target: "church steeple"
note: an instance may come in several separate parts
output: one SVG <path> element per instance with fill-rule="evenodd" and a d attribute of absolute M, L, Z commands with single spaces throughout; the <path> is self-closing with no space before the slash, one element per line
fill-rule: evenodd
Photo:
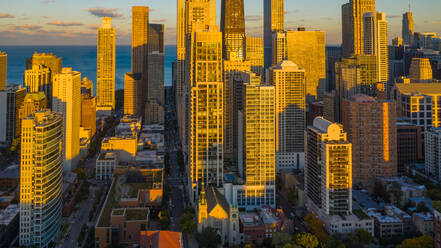
<path fill-rule="evenodd" d="M 205 191 L 205 187 L 203 179 L 202 178 L 200 197 L 199 195 L 198 214 L 198 223 L 197 228 L 199 232 L 203 230 L 202 229 L 206 227 L 208 215 L 207 200 L 206 202 Z"/>

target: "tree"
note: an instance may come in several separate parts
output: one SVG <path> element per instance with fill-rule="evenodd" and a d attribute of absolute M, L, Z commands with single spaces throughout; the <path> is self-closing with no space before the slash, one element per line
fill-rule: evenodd
<path fill-rule="evenodd" d="M 163 230 L 167 230 L 169 228 L 170 224 L 170 219 L 168 214 L 167 211 L 163 210 L 162 210 L 159 215 L 160 223 L 162 231 Z"/>
<path fill-rule="evenodd" d="M 432 201 L 440 201 L 441 199 L 441 191 L 437 189 L 430 189 L 427 192 L 429 197 L 429 199 L 430 197 Z"/>
<path fill-rule="evenodd" d="M 87 180 L 87 175 L 84 169 L 82 168 L 77 168 L 72 171 L 77 174 L 78 178 L 82 180 Z"/>
<path fill-rule="evenodd" d="M 298 193 L 296 189 L 295 188 L 291 188 L 291 190 L 290 188 L 286 195 L 288 200 L 290 204 L 295 205 L 297 204 L 298 200 Z"/>
<path fill-rule="evenodd" d="M 386 188 L 384 184 L 377 180 L 376 179 L 374 186 L 374 195 L 375 195 L 380 198 L 386 202 L 390 202 L 390 198 Z"/>
<path fill-rule="evenodd" d="M 284 247 L 284 245 L 289 243 L 292 241 L 292 237 L 289 234 L 276 232 L 272 236 L 272 243 L 270 244 L 276 248 L 280 248 Z"/>
<path fill-rule="evenodd" d="M 182 232 L 188 233 L 192 233 L 195 231 L 196 227 L 194 220 L 194 214 L 186 212 L 184 212 L 181 216 L 179 222 L 179 224 L 182 230 Z"/>
<path fill-rule="evenodd" d="M 306 248 L 314 248 L 318 247 L 319 243 L 319 241 L 317 237 L 312 234 L 308 233 L 302 233 L 295 235 L 295 243 L 302 246 Z"/>
<path fill-rule="evenodd" d="M 396 247 L 398 248 L 433 248 L 433 239 L 431 236 L 427 235 L 422 235 L 424 236 L 416 237 L 418 238 L 405 239 L 401 244 Z"/>
<path fill-rule="evenodd" d="M 367 231 L 363 229 L 359 229 L 355 231 L 355 232 L 358 237 L 360 242 L 366 245 L 367 245 L 371 244 L 374 240 L 374 237 Z"/>
<path fill-rule="evenodd" d="M 337 238 L 332 236 L 330 236 L 324 240 L 323 241 L 320 245 L 323 248 L 346 248 L 345 244 L 341 241 L 341 237 Z"/>
<path fill-rule="evenodd" d="M 202 229 L 202 232 L 197 233 L 196 235 L 196 239 L 198 243 L 201 248 L 217 248 L 217 247 L 221 242 L 221 238 L 216 229 L 209 227 Z"/>
<path fill-rule="evenodd" d="M 321 240 L 323 240 L 327 238 L 328 236 L 324 229 L 324 225 L 314 214 L 308 213 L 304 218 L 304 219 L 308 226 L 311 233 L 315 235 Z"/>
<path fill-rule="evenodd" d="M 393 182 L 390 188 L 390 194 L 392 195 L 393 203 L 394 205 L 399 206 L 400 206 L 402 194 L 401 185 L 398 183 L 397 182 Z"/>

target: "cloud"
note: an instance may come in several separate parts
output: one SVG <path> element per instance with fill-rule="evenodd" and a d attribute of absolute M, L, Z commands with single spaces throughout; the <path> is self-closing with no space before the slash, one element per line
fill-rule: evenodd
<path fill-rule="evenodd" d="M 46 19 L 50 18 L 47 16 L 41 16 L 41 18 Z"/>
<path fill-rule="evenodd" d="M 55 0 L 45 0 L 40 2 L 42 4 L 56 3 L 55 2 L 57 1 Z"/>
<path fill-rule="evenodd" d="M 387 15 L 387 18 L 392 19 L 396 19 L 401 18 L 401 15 Z"/>
<path fill-rule="evenodd" d="M 15 18 L 15 16 L 11 14 L 5 13 L 0 13 L 0 18 Z"/>
<path fill-rule="evenodd" d="M 83 24 L 78 22 L 72 22 L 66 23 L 60 20 L 56 20 L 56 21 L 49 22 L 46 24 L 51 25 L 63 27 L 80 26 L 84 25 Z"/>
<path fill-rule="evenodd" d="M 334 18 L 330 17 L 323 17 L 319 19 L 329 21 L 334 20 Z"/>
<path fill-rule="evenodd" d="M 39 30 L 43 27 L 42 26 L 36 25 L 13 25 L 11 29 L 14 30 L 18 31 L 23 30 L 29 30 L 33 31 L 35 30 Z"/>
<path fill-rule="evenodd" d="M 300 11 L 297 9 L 293 10 L 285 10 L 284 13 L 286 15 L 298 13 Z"/>
<path fill-rule="evenodd" d="M 118 9 L 105 8 L 101 7 L 96 7 L 94 8 L 89 8 L 88 11 L 91 14 L 98 17 L 109 17 L 118 18 L 122 17 L 122 14 L 118 13 Z"/>
<path fill-rule="evenodd" d="M 254 15 L 249 15 L 245 17 L 245 21 L 249 21 L 250 22 L 255 21 L 259 21 L 263 20 L 263 17 L 262 16 Z"/>
<path fill-rule="evenodd" d="M 91 25 L 87 25 L 86 28 L 92 30 L 96 30 L 101 26 L 98 24 L 89 24 Z"/>
<path fill-rule="evenodd" d="M 441 24 L 441 20 L 428 20 L 424 21 L 425 24 L 429 24 L 436 25 Z"/>
<path fill-rule="evenodd" d="M 152 23 L 162 23 L 166 22 L 166 19 L 154 19 L 156 20 L 151 20 Z"/>

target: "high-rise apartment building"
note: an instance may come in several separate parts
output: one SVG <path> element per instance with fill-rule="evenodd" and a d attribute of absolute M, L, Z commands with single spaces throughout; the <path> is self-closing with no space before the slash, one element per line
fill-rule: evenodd
<path fill-rule="evenodd" d="M 37 111 L 42 110 L 47 108 L 47 99 L 44 93 L 45 92 L 40 92 L 36 93 L 27 93 L 19 109 L 18 115 L 18 119 L 17 121 L 21 123 L 23 119 Z"/>
<path fill-rule="evenodd" d="M 140 91 L 142 82 L 142 74 L 140 73 L 127 73 L 125 74 L 124 85 L 124 114 L 127 115 L 137 115 L 141 114 Z"/>
<path fill-rule="evenodd" d="M 41 91 L 45 93 L 45 94 L 48 99 L 52 97 L 52 83 L 51 72 L 49 68 L 44 66 L 45 65 L 38 64 L 40 65 L 33 65 L 31 69 L 29 69 L 25 70 L 25 76 L 24 81 L 27 93 L 36 93 Z"/>
<path fill-rule="evenodd" d="M 377 62 L 376 61 L 377 69 L 377 82 L 387 82 L 389 79 L 389 55 L 387 23 L 386 18 L 386 14 L 379 12 L 368 12 L 363 15 L 364 25 L 364 54 L 369 55 L 375 55 Z"/>
<path fill-rule="evenodd" d="M 50 69 L 52 78 L 52 80 L 55 75 L 55 74 L 61 72 L 62 68 L 62 58 L 58 57 L 57 57 L 52 53 L 39 53 L 35 52 L 31 58 L 27 58 L 26 61 L 26 69 L 31 69 L 36 65 L 42 65 L 45 67 Z"/>
<path fill-rule="evenodd" d="M 273 50 L 274 49 L 273 44 L 273 33 L 280 32 L 284 32 L 284 0 L 264 0 L 264 63 L 265 69 L 269 67 L 274 64 L 274 60 L 272 57 L 274 53 Z M 279 62 L 278 60 L 276 64 Z"/>
<path fill-rule="evenodd" d="M 419 163 L 423 160 L 423 150 L 422 131 L 421 127 L 410 123 L 410 120 L 406 118 L 398 118 L 396 123 L 397 131 L 397 170 L 400 175 L 405 175 L 407 166 Z"/>
<path fill-rule="evenodd" d="M 90 137 L 94 136 L 96 132 L 96 112 L 97 108 L 96 97 L 86 94 L 81 94 L 81 119 L 80 126 L 89 131 L 90 133 Z"/>
<path fill-rule="evenodd" d="M 391 99 L 395 100 L 397 103 L 396 109 L 398 117 L 405 117 L 410 119 L 411 123 L 422 127 L 423 134 L 432 127 L 441 127 L 441 87 L 435 83 L 410 83 L 406 84 L 402 83 L 396 83 L 391 91 Z"/>
<path fill-rule="evenodd" d="M 433 128 L 425 132 L 425 171 L 427 175 L 436 180 L 440 182 L 441 180 L 441 128 Z"/>
<path fill-rule="evenodd" d="M 145 124 L 149 125 L 150 124 L 164 124 L 165 119 L 164 114 L 164 108 L 157 100 L 153 99 L 152 100 L 148 100 L 146 103 L 145 110 L 146 111 L 145 116 Z"/>
<path fill-rule="evenodd" d="M 93 82 L 86 77 L 84 77 L 81 83 L 81 94 L 83 95 L 92 96 L 94 95 L 93 90 L 94 87 Z"/>
<path fill-rule="evenodd" d="M 210 27 L 210 30 L 201 31 L 192 33 L 188 40 L 186 53 L 187 57 L 186 62 L 188 70 L 186 85 L 189 85 L 189 97 L 187 101 L 189 113 L 186 118 L 187 139 L 189 160 L 190 164 L 189 179 L 189 189 L 191 202 L 195 204 L 199 195 L 200 184 L 202 180 L 208 185 L 214 185 L 218 187 L 223 183 L 223 146 L 224 140 L 223 135 L 224 129 L 223 112 L 224 102 L 222 72 L 222 33 L 217 31 L 214 27 Z"/>
<path fill-rule="evenodd" d="M 275 86 L 276 104 L 276 161 L 277 171 L 284 170 L 303 169 L 304 165 L 304 134 L 306 119 L 306 102 L 305 97 L 306 87 L 305 70 L 288 60 L 284 60 L 270 68 L 268 73 L 270 85 Z"/>
<path fill-rule="evenodd" d="M 139 89 L 138 89 L 141 93 L 137 95 L 141 98 L 138 101 L 141 107 L 141 116 L 144 112 L 144 108 L 148 95 L 148 41 L 149 31 L 148 33 L 149 25 L 149 7 L 143 6 L 133 6 L 132 9 L 132 65 L 131 63 L 133 73 L 141 73 L 141 84 Z"/>
<path fill-rule="evenodd" d="M 149 38 L 148 51 L 149 49 L 148 58 L 148 87 L 147 91 L 148 95 L 147 100 L 150 101 L 155 100 L 162 105 L 165 104 L 164 100 L 165 96 L 164 87 L 164 30 L 164 24 L 149 24 Z"/>
<path fill-rule="evenodd" d="M 347 99 L 344 99 L 342 105 L 342 122 L 344 129 L 348 135 L 348 139 L 352 144 L 352 178 L 353 184 L 362 185 L 373 189 L 376 178 L 385 178 L 397 176 L 397 143 L 395 102 L 378 100 L 366 95 L 358 94 Z"/>
<path fill-rule="evenodd" d="M 335 106 L 334 114 L 337 122 L 341 120 L 341 107 L 343 99 L 347 99 L 356 94 L 361 93 L 371 95 L 375 95 L 376 91 L 377 74 L 376 57 L 371 55 L 356 55 L 349 58 L 342 58 L 341 61 L 335 63 Z"/>
<path fill-rule="evenodd" d="M 111 17 L 103 17 L 102 22 L 102 26 L 100 26 L 98 30 L 97 49 L 97 111 L 98 111 L 104 114 L 110 114 L 115 108 L 115 74 L 116 52 L 116 30 L 112 26 L 111 21 Z"/>
<path fill-rule="evenodd" d="M 311 102 L 317 99 L 322 99 L 326 86 L 326 66 L 325 43 L 325 33 L 321 31 L 306 31 L 302 28 L 299 28 L 298 31 L 293 31 L 279 32 L 274 34 L 273 55 L 273 63 L 274 65 L 283 60 L 289 60 L 294 62 L 301 68 L 305 70 L 306 84 L 306 89 L 307 101 Z"/>
<path fill-rule="evenodd" d="M 343 57 L 348 57 L 352 55 L 363 55 L 364 47 L 364 34 L 363 17 L 364 13 L 369 12 L 375 12 L 375 0 L 350 0 L 349 3 L 342 5 L 342 47 Z"/>
<path fill-rule="evenodd" d="M 236 100 L 237 94 L 236 90 L 237 88 L 235 79 L 244 71 L 251 71 L 251 63 L 248 61 L 228 60 L 224 60 L 223 65 L 223 74 L 224 86 L 223 90 L 224 100 L 224 108 L 223 106 L 224 114 L 223 118 L 224 120 L 224 159 L 231 161 L 233 165 L 237 165 L 237 151 L 238 147 L 237 140 L 238 131 L 237 126 L 237 115 Z"/>
<path fill-rule="evenodd" d="M 76 168 L 79 158 L 80 152 L 79 137 L 79 133 L 81 121 L 81 72 L 73 71 L 72 68 L 63 68 L 61 73 L 56 74 L 53 84 L 53 95 L 52 110 L 62 114 L 64 119 L 64 143 L 63 141 L 64 148 L 63 161 L 64 159 L 63 171 L 68 172 Z"/>
<path fill-rule="evenodd" d="M 413 13 L 409 11 L 403 14 L 402 25 L 402 37 L 405 44 L 411 46 L 412 44 L 414 33 L 414 26 Z"/>
<path fill-rule="evenodd" d="M 258 37 L 254 37 L 246 36 L 245 41 L 245 52 L 244 56 L 246 61 L 250 61 L 251 65 L 251 71 L 257 74 L 258 75 L 263 76 L 264 74 L 264 52 L 263 39 Z"/>
<path fill-rule="evenodd" d="M 306 133 L 307 151 L 307 156 L 305 168 L 305 188 L 308 204 L 308 209 L 320 209 L 327 215 L 350 215 L 352 212 L 352 145 L 347 139 L 347 133 L 344 132 L 342 125 L 336 123 L 332 123 L 321 117 L 317 117 L 313 122 L 313 126 L 308 126 Z"/>
<path fill-rule="evenodd" d="M 0 93 L 0 145 L 5 146 L 9 145 L 16 136 L 17 138 L 20 133 L 21 124 L 19 121 L 19 110 L 23 102 L 26 95 L 26 89 L 21 87 L 22 86 L 12 84 L 5 87 Z"/>
<path fill-rule="evenodd" d="M 58 231 L 61 229 L 62 221 L 62 200 L 61 196 L 62 190 L 63 136 L 63 116 L 49 110 L 42 110 L 34 113 L 23 119 L 21 145 L 21 164 L 20 187 L 20 217 L 19 238 L 20 246 L 44 247 L 48 247 L 50 243 L 56 241 Z"/>
<path fill-rule="evenodd" d="M 244 0 L 222 0 L 221 11 L 221 25 L 220 30 L 223 34 L 223 53 L 224 59 L 233 61 L 238 60 L 240 61 L 244 59 L 244 51 L 245 27 L 244 4 Z"/>
<path fill-rule="evenodd" d="M 268 198 L 266 197 L 275 196 L 275 188 L 276 156 L 275 151 L 276 141 L 275 130 L 276 126 L 275 101 L 275 87 L 270 85 L 259 85 L 252 81 L 243 85 L 243 137 L 244 139 L 243 144 L 244 154 L 246 187 L 258 186 L 263 187 L 260 191 L 247 191 L 246 193 L 250 198 L 257 197 Z M 249 194 L 252 192 L 262 192 L 255 195 Z M 272 190 L 272 194 L 267 194 L 267 190 Z"/>
<path fill-rule="evenodd" d="M 433 73 L 431 64 L 429 58 L 412 58 L 410 67 L 409 76 L 413 83 L 414 82 L 432 82 L 433 77 Z"/>
<path fill-rule="evenodd" d="M 329 92 L 333 90 L 335 90 L 336 85 L 335 78 L 335 63 L 341 60 L 342 56 L 342 50 L 341 46 L 326 46 L 325 50 L 326 52 L 326 81 L 327 79 L 326 87 L 326 91 Z"/>
<path fill-rule="evenodd" d="M 6 87 L 7 79 L 7 56 L 6 52 L 4 52 L 0 51 L 0 91 L 4 89 Z"/>

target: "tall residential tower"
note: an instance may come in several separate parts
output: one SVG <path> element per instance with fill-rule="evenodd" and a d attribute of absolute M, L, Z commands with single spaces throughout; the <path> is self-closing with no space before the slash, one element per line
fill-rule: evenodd
<path fill-rule="evenodd" d="M 414 33 L 414 26 L 413 13 L 409 11 L 403 14 L 402 27 L 402 37 L 405 44 L 411 46 L 412 44 L 413 37 Z"/>
<path fill-rule="evenodd" d="M 280 32 L 284 31 L 284 0 L 264 0 L 264 61 L 265 69 L 270 67 L 274 63 L 272 58 L 273 54 L 273 46 L 272 41 L 273 37 L 273 33 Z"/>
<path fill-rule="evenodd" d="M 245 28 L 244 4 L 244 0 L 222 0 L 221 19 L 221 25 L 220 30 L 223 34 L 223 55 L 224 59 L 229 60 L 244 60 L 244 50 Z"/>
<path fill-rule="evenodd" d="M 116 41 L 115 43 L 116 33 L 115 28 L 112 28 L 111 21 L 111 17 L 104 17 L 102 21 L 102 26 L 98 29 L 97 50 L 97 111 L 102 111 L 109 114 L 115 109 L 115 73 Z"/>

